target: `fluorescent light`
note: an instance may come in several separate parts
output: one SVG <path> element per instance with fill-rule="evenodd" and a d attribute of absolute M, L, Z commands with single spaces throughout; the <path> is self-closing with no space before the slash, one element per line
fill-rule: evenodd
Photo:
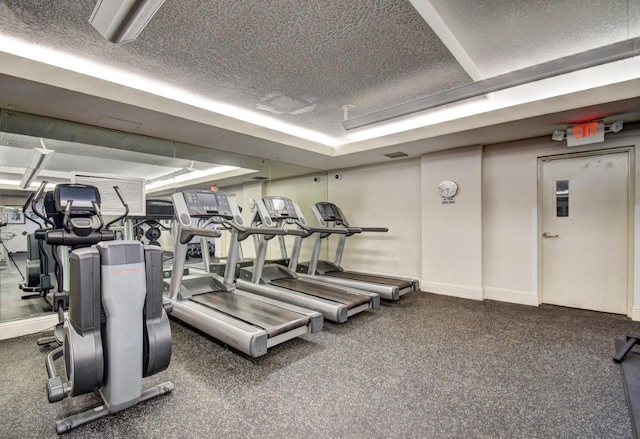
<path fill-rule="evenodd" d="M 30 186 L 33 181 L 38 175 L 40 171 L 44 168 L 51 158 L 54 151 L 42 148 L 34 148 L 33 152 L 24 174 L 20 182 L 20 186 L 23 190 Z"/>
<path fill-rule="evenodd" d="M 220 166 L 206 170 L 199 170 L 182 174 L 174 178 L 169 178 L 153 182 L 144 186 L 146 191 L 158 188 L 167 185 L 187 182 L 193 180 L 218 174 L 238 169 L 238 167 L 230 166 Z"/>
<path fill-rule="evenodd" d="M 0 179 L 0 186 L 4 185 L 5 186 L 18 186 L 20 185 L 20 181 L 16 180 L 12 180 Z M 36 182 L 32 182 L 30 185 L 30 189 L 31 188 L 37 189 L 40 185 L 41 183 Z M 51 183 L 46 184 L 46 189 L 54 189 L 56 185 Z"/>
<path fill-rule="evenodd" d="M 179 168 L 179 169 L 171 173 L 160 176 L 152 179 L 146 180 L 146 184 L 147 186 L 155 182 L 162 180 L 170 180 L 182 175 L 192 172 L 196 171 L 195 170 L 194 168 Z"/>
<path fill-rule="evenodd" d="M 125 43 L 135 40 L 144 28 L 163 4 L 165 0 L 99 0 L 94 9 L 89 21 L 104 38 L 114 43 Z"/>

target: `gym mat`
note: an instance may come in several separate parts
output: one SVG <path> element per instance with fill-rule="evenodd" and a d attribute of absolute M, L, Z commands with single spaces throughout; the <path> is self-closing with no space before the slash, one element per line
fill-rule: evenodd
<path fill-rule="evenodd" d="M 640 347 L 636 345 L 632 350 L 619 365 L 622 375 L 624 386 L 625 394 L 627 401 L 632 422 L 632 426 L 634 437 L 638 439 L 638 433 L 640 426 Z M 615 342 L 616 353 L 624 345 L 625 341 L 621 339 L 616 339 Z"/>

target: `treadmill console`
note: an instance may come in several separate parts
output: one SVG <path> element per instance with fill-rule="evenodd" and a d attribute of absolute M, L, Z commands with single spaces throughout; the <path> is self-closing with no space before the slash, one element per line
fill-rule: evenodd
<path fill-rule="evenodd" d="M 164 219 L 170 220 L 174 218 L 174 210 L 173 205 L 171 201 L 159 199 L 146 199 L 146 218 L 159 220 Z"/>
<path fill-rule="evenodd" d="M 214 216 L 219 216 L 228 219 L 233 219 L 233 213 L 229 201 L 226 195 L 206 190 L 188 190 L 183 192 L 185 201 L 189 215 L 193 218 L 208 218 Z"/>
<path fill-rule="evenodd" d="M 329 202 L 320 202 L 315 204 L 317 210 L 320 214 L 325 222 L 330 221 L 343 222 L 344 220 L 341 213 L 340 209 L 334 204 Z"/>
<path fill-rule="evenodd" d="M 270 217 L 273 220 L 278 220 L 290 218 L 293 219 L 298 219 L 298 215 L 295 209 L 293 201 L 285 197 L 271 196 L 269 197 L 264 197 L 263 201 Z"/>

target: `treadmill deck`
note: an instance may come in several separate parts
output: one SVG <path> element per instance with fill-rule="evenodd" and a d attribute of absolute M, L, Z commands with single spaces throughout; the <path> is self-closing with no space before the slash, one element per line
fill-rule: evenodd
<path fill-rule="evenodd" d="M 391 286 L 395 286 L 401 289 L 412 287 L 412 283 L 402 279 L 396 279 L 385 277 L 361 273 L 346 271 L 331 271 L 324 274 L 326 276 L 336 277 L 366 282 L 374 283 Z"/>
<path fill-rule="evenodd" d="M 255 300 L 229 292 L 212 292 L 193 296 L 190 300 L 211 308 L 246 322 L 252 325 L 260 327 L 267 331 L 269 337 L 273 337 L 299 327 L 308 325 L 310 321 L 309 317 L 294 312 L 271 304 Z"/>
<path fill-rule="evenodd" d="M 344 304 L 350 309 L 370 302 L 372 300 L 369 296 L 351 293 L 335 287 L 307 281 L 300 279 L 283 278 L 270 281 L 272 285 L 296 291 L 316 297 L 330 300 Z"/>

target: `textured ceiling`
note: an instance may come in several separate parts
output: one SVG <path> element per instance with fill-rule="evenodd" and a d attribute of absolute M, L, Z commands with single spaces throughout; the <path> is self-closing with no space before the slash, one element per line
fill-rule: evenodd
<path fill-rule="evenodd" d="M 388 0 L 303 0 L 252 1 L 200 0 L 168 0 L 134 43 L 115 45 L 104 40 L 88 22 L 96 0 L 66 1 L 25 1 L 7 0 L 0 4 L 0 27 L 2 33 L 36 44 L 46 46 L 173 85 L 219 101 L 230 103 L 246 109 L 261 111 L 285 121 L 336 136 L 345 134 L 341 126 L 343 104 L 353 104 L 352 116 L 360 115 L 470 82 L 470 78 L 408 1 Z"/>

